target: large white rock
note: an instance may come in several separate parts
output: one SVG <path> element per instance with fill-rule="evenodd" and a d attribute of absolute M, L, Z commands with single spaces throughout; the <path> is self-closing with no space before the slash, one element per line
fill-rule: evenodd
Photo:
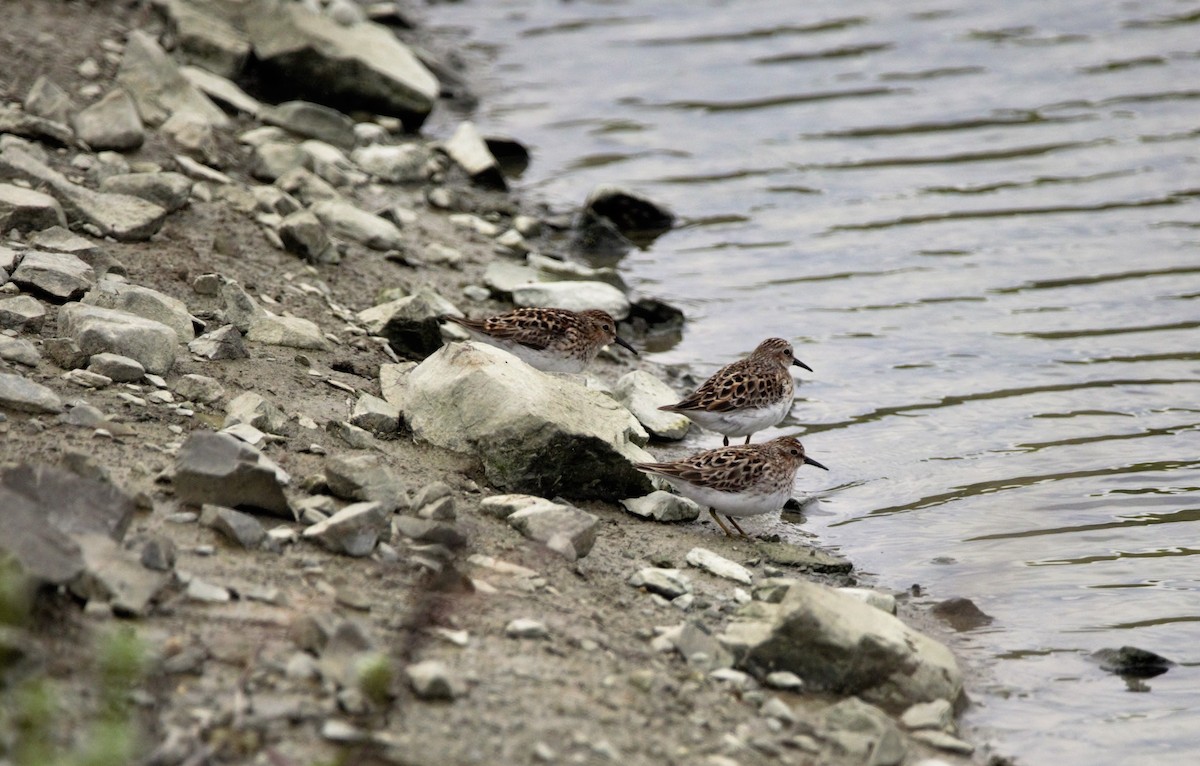
<path fill-rule="evenodd" d="M 410 373 L 404 413 L 416 436 L 435 445 L 480 457 L 490 482 L 499 488 L 542 495 L 613 500 L 649 492 L 649 481 L 631 463 L 654 459 L 640 447 L 648 437 L 633 417 L 615 401 L 574 381 L 541 373 L 500 348 L 465 341 L 440 348 Z"/>
<path fill-rule="evenodd" d="M 403 238 L 399 229 L 389 221 L 359 208 L 347 201 L 338 199 L 332 199 L 316 202 L 311 209 L 324 226 L 337 236 L 354 241 L 376 250 L 402 249 L 403 245 Z"/>
<path fill-rule="evenodd" d="M 624 319 L 629 315 L 631 306 L 629 301 L 621 291 L 607 283 L 591 281 L 568 281 L 566 282 L 545 282 L 516 286 L 512 290 L 513 301 L 516 305 L 524 307 L 551 307 L 579 311 L 590 309 L 604 310 L 618 320 Z"/>
<path fill-rule="evenodd" d="M 940 699 L 957 700 L 962 692 L 962 674 L 952 653 L 942 644 L 910 628 L 900 620 L 868 604 L 823 585 L 794 580 L 779 603 L 753 603 L 754 618 L 732 623 L 719 640 L 733 653 L 739 667 L 762 677 L 774 671 L 791 671 L 804 679 L 806 688 L 844 695 L 856 695 L 897 715 L 915 703 Z"/>
<path fill-rule="evenodd" d="M 178 336 L 172 328 L 162 323 L 122 311 L 79 303 L 69 303 L 61 307 L 58 318 L 59 331 L 65 336 L 73 339 L 85 355 L 108 352 L 136 359 L 149 372 L 160 375 L 167 373 L 174 364 Z"/>
<path fill-rule="evenodd" d="M 642 370 L 636 370 L 623 376 L 618 380 L 614 389 L 614 397 L 626 407 L 653 436 L 667 440 L 681 440 L 688 432 L 691 420 L 680 413 L 661 411 L 659 406 L 676 403 L 679 397 L 669 386 L 656 377 Z"/>

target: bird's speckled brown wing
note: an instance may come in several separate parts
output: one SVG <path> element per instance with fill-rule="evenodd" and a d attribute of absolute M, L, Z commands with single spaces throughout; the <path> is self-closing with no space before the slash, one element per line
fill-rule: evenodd
<path fill-rule="evenodd" d="M 707 451 L 670 463 L 637 463 L 635 467 L 649 473 L 681 479 L 697 486 L 722 491 L 738 491 L 755 484 L 769 469 L 769 461 L 759 454 L 758 445 L 752 445 L 749 449 L 744 445 Z"/>
<path fill-rule="evenodd" d="M 678 403 L 666 409 L 677 411 L 699 410 L 713 412 L 724 412 L 769 404 L 786 396 L 786 386 L 791 382 L 790 375 L 776 366 L 762 364 L 749 358 L 725 366 L 707 380 L 693 393 Z"/>
<path fill-rule="evenodd" d="M 572 337 L 579 334 L 578 321 L 573 313 L 564 310 L 544 308 L 521 308 L 508 313 L 479 320 L 462 319 L 454 317 L 447 317 L 456 323 L 495 338 L 509 341 L 536 350 L 545 350 L 553 345 L 560 345 L 563 337 Z"/>

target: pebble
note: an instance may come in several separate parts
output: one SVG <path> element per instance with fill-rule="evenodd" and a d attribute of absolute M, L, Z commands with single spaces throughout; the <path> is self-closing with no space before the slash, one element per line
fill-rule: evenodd
<path fill-rule="evenodd" d="M 518 618 L 509 622 L 505 628 L 505 635 L 510 638 L 525 639 L 544 639 L 549 637 L 549 632 L 545 624 L 537 620 L 529 618 Z"/>
<path fill-rule="evenodd" d="M 746 568 L 707 549 L 699 547 L 694 547 L 687 553 L 686 560 L 689 565 L 702 569 L 714 575 L 747 585 L 752 585 L 754 576 Z"/>

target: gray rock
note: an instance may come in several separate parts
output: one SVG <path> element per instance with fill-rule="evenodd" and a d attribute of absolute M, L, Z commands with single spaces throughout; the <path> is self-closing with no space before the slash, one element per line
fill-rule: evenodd
<path fill-rule="evenodd" d="M 30 367 L 35 367 L 41 362 L 41 355 L 34 344 L 26 340 L 13 338 L 0 334 L 0 359 Z"/>
<path fill-rule="evenodd" d="M 540 282 L 515 287 L 512 292 L 513 301 L 516 305 L 524 307 L 553 307 L 579 311 L 590 309 L 604 310 L 618 320 L 626 318 L 630 312 L 630 302 L 621 291 L 609 284 L 601 282 L 571 281 L 567 282 Z"/>
<path fill-rule="evenodd" d="M 794 673 L 787 671 L 776 671 L 766 675 L 764 682 L 766 686 L 787 691 L 798 692 L 802 690 L 804 685 L 803 680 Z"/>
<path fill-rule="evenodd" d="M 325 350 L 329 348 L 329 343 L 318 325 L 311 321 L 300 317 L 288 316 L 278 316 L 270 312 L 264 311 L 251 326 L 245 337 L 251 341 L 269 345 L 303 349 Z"/>
<path fill-rule="evenodd" d="M 54 584 L 64 584 L 73 580 L 83 569 L 82 553 L 74 540 L 47 520 L 43 509 L 36 501 L 4 485 L 0 485 L 0 505 L 4 510 L 5 527 L 3 536 L 0 540 L 0 551 L 14 559 L 26 575 L 38 581 Z"/>
<path fill-rule="evenodd" d="M 332 420 L 327 422 L 326 427 L 327 431 L 343 441 L 347 445 L 353 449 L 373 449 L 376 445 L 374 436 L 368 431 L 343 420 Z"/>
<path fill-rule="evenodd" d="M 177 554 L 176 546 L 170 538 L 156 536 L 149 539 L 143 547 L 140 557 L 140 561 L 143 566 L 154 571 L 172 571 L 175 565 Z"/>
<path fill-rule="evenodd" d="M 361 394 L 355 404 L 350 419 L 352 424 L 377 434 L 388 434 L 395 433 L 399 430 L 400 422 L 400 411 L 396 406 L 384 400 L 369 394 Z"/>
<path fill-rule="evenodd" d="M 405 671 L 410 685 L 417 697 L 428 700 L 451 700 L 466 694 L 467 688 L 465 682 L 451 673 L 445 664 L 438 660 L 427 660 L 407 666 Z"/>
<path fill-rule="evenodd" d="M 610 222 L 623 234 L 630 236 L 659 233 L 668 230 L 674 224 L 675 216 L 670 210 L 632 191 L 609 185 L 603 185 L 591 191 L 584 205 L 584 215 L 605 219 Z"/>
<path fill-rule="evenodd" d="M 389 512 L 407 506 L 407 494 L 405 488 L 393 471 L 381 462 L 378 456 L 371 454 L 358 455 L 337 455 L 326 460 L 325 467 L 326 481 L 333 495 L 348 500 L 377 501 Z"/>
<path fill-rule="evenodd" d="M 421 488 L 412 498 L 411 508 L 419 514 L 427 507 L 448 498 L 452 500 L 453 491 L 449 485 L 440 481 L 434 481 Z"/>
<path fill-rule="evenodd" d="M 941 699 L 957 700 L 962 691 L 962 677 L 954 657 L 945 646 L 912 629 L 894 617 L 832 589 L 803 581 L 793 583 L 780 604 L 755 604 L 761 618 L 732 623 L 720 640 L 738 659 L 738 666 L 756 674 L 785 670 L 798 674 L 810 688 L 841 694 L 854 694 L 897 713 L 915 703 Z"/>
<path fill-rule="evenodd" d="M 191 316 L 185 303 L 181 300 L 149 288 L 110 279 L 102 280 L 82 299 L 82 303 L 125 312 L 166 325 L 174 330 L 179 342 L 190 342 L 195 336 Z"/>
<path fill-rule="evenodd" d="M 439 499 L 427 502 L 419 506 L 414 504 L 414 507 L 418 508 L 417 514 L 421 519 L 444 520 L 455 520 L 457 516 L 454 497 L 441 497 Z"/>
<path fill-rule="evenodd" d="M 112 150 L 119 151 L 130 151 L 141 147 L 145 139 L 145 132 L 134 101 L 123 88 L 115 88 L 98 101 L 78 112 L 74 118 L 73 125 L 76 135 L 94 151 Z"/>
<path fill-rule="evenodd" d="M 769 543 L 759 542 L 756 546 L 756 551 L 772 564 L 797 568 L 802 570 L 828 574 L 849 573 L 853 568 L 852 562 L 842 557 L 816 548 L 781 542 Z"/>
<path fill-rule="evenodd" d="M 271 13 L 247 13 L 247 26 L 257 59 L 266 74 L 321 96 L 330 104 L 352 104 L 359 110 L 399 117 L 409 130 L 416 130 L 430 112 L 439 92 L 439 85 L 435 77 L 391 31 L 379 24 L 365 23 L 344 27 L 329 19 L 316 15 L 296 4 L 288 4 Z"/>
<path fill-rule="evenodd" d="M 61 226 L 55 226 L 35 233 L 29 237 L 29 244 L 35 249 L 69 254 L 78 257 L 94 269 L 98 278 L 110 272 L 127 276 L 126 268 L 94 242 L 76 234 Z"/>
<path fill-rule="evenodd" d="M 269 433 L 280 433 L 285 429 L 288 418 L 287 414 L 276 405 L 255 392 L 248 391 L 239 395 L 229 402 L 226 408 L 226 416 L 221 427 L 226 428 L 239 424 L 248 424 Z"/>
<path fill-rule="evenodd" d="M 627 286 L 617 270 L 611 267 L 602 267 L 592 268 L 580 263 L 562 260 L 531 252 L 526 257 L 526 265 L 535 270 L 538 282 L 567 281 L 592 281 L 608 283 L 625 294 L 628 290 Z"/>
<path fill-rule="evenodd" d="M 928 702 L 915 704 L 904 711 L 900 718 L 901 725 L 910 730 L 931 729 L 946 731 L 952 731 L 954 724 L 954 713 L 952 704 L 948 700 L 939 699 Z"/>
<path fill-rule="evenodd" d="M 71 592 L 86 600 L 108 602 L 115 614 L 122 616 L 142 616 L 148 613 L 153 602 L 172 580 L 172 576 L 165 572 L 150 570 L 142 566 L 139 561 L 109 538 L 95 533 L 77 537 L 84 560 L 84 570 L 70 585 Z"/>
<path fill-rule="evenodd" d="M 232 600 L 232 595 L 228 589 L 194 576 L 188 583 L 184 594 L 191 600 L 206 603 L 225 603 Z"/>
<path fill-rule="evenodd" d="M 960 631 L 967 631 L 993 623 L 993 618 L 985 613 L 970 599 L 959 597 L 953 597 L 942 601 L 934 605 L 931 609 L 931 613 L 948 624 L 954 629 Z"/>
<path fill-rule="evenodd" d="M 141 241 L 151 238 L 160 228 L 168 213 L 163 208 L 138 198 L 125 195 L 99 193 L 73 183 L 19 147 L 9 146 L 0 152 L 0 173 L 25 179 L 50 191 L 62 206 L 69 222 L 90 224 L 104 234 L 120 241 Z"/>
<path fill-rule="evenodd" d="M 179 147 L 189 153 L 200 157 L 210 164 L 218 162 L 220 157 L 216 142 L 215 130 L 201 117 L 186 111 L 176 111 L 158 129 L 160 134 L 169 138 Z"/>
<path fill-rule="evenodd" d="M 397 533 L 417 541 L 432 543 L 436 543 L 451 549 L 461 548 L 467 541 L 466 537 L 451 524 L 436 520 L 426 519 L 409 516 L 398 516 L 393 521 L 393 526 Z"/>
<path fill-rule="evenodd" d="M 1132 646 L 1123 646 L 1117 649 L 1104 648 L 1091 653 L 1091 658 L 1099 662 L 1103 670 L 1126 677 L 1141 678 L 1150 678 L 1166 672 L 1176 663 L 1154 652 Z"/>
<path fill-rule="evenodd" d="M 288 216 L 303 209 L 302 205 L 293 196 L 274 186 L 266 185 L 254 186 L 250 191 L 256 202 L 259 211 L 284 217 Z"/>
<path fill-rule="evenodd" d="M 63 209 L 54 197 L 35 190 L 0 182 L 0 232 L 16 229 L 22 231 L 36 231 L 57 225 L 66 226 L 66 219 Z"/>
<path fill-rule="evenodd" d="M 696 503 L 686 498 L 661 490 L 657 490 L 643 497 L 621 499 L 621 504 L 629 512 L 640 517 L 662 522 L 681 522 L 693 521 L 699 517 L 702 508 Z"/>
<path fill-rule="evenodd" d="M 937 749 L 962 755 L 970 755 L 975 749 L 973 745 L 945 732 L 933 730 L 918 730 L 911 733 L 912 738 Z"/>
<path fill-rule="evenodd" d="M 408 384 L 408 376 L 416 366 L 415 361 L 396 364 L 384 364 L 379 367 L 380 389 L 384 399 L 395 406 L 402 412 L 405 408 L 405 401 Z M 0 312 L 4 303 L 0 302 Z"/>
<path fill-rule="evenodd" d="M 188 374 L 179 378 L 175 383 L 173 389 L 177 394 L 186 400 L 206 404 L 212 403 L 224 396 L 224 389 L 220 382 L 212 377 L 196 374 Z"/>
<path fill-rule="evenodd" d="M 483 275 L 483 282 L 491 291 L 502 297 L 509 296 L 518 288 L 534 284 L 539 281 L 538 271 L 522 263 L 506 259 L 497 259 L 488 264 Z"/>
<path fill-rule="evenodd" d="M 852 697 L 827 708 L 821 715 L 827 741 L 842 753 L 859 758 L 865 766 L 896 766 L 904 761 L 907 751 L 903 737 L 891 718 L 882 710 L 859 699 Z"/>
<path fill-rule="evenodd" d="M 287 251 L 299 256 L 310 263 L 335 263 L 341 258 L 338 254 L 319 219 L 310 210 L 300 210 L 287 216 L 280 222 L 278 230 L 280 238 Z"/>
<path fill-rule="evenodd" d="M 305 153 L 295 144 L 289 141 L 268 141 L 254 147 L 251 163 L 251 173 L 257 179 L 273 182 L 294 169 L 309 167 L 310 161 Z"/>
<path fill-rule="evenodd" d="M 253 116 L 258 114 L 262 107 L 261 103 L 249 95 L 228 78 L 219 73 L 219 70 L 208 67 L 202 68 L 191 66 L 183 66 L 179 70 L 190 83 L 218 104 L 228 109 L 241 112 Z"/>
<path fill-rule="evenodd" d="M 261 523 L 251 515 L 223 506 L 207 504 L 202 507 L 200 523 L 216 530 L 246 549 L 252 550 L 260 547 L 266 538 L 266 532 Z"/>
<path fill-rule="evenodd" d="M 418 438 L 453 451 L 477 455 L 483 463 L 489 481 L 499 489 L 537 494 L 557 494 L 571 498 L 598 498 L 612 501 L 650 491 L 649 481 L 631 464 L 654 459 L 637 445 L 646 435 L 627 410 L 602 393 L 592 391 L 573 381 L 548 375 L 521 363 L 508 353 L 490 346 L 469 342 L 444 347 L 420 364 L 410 375 L 405 417 Z"/>
<path fill-rule="evenodd" d="M 0 409 L 38 414 L 47 413 L 53 414 L 63 411 L 63 403 L 51 389 L 18 375 L 7 373 L 0 373 Z"/>
<path fill-rule="evenodd" d="M 678 413 L 660 411 L 659 406 L 677 403 L 679 397 L 672 389 L 658 378 L 644 371 L 638 370 L 624 375 L 618 380 L 614 389 L 614 397 L 631 412 L 652 436 L 668 440 L 682 439 L 689 430 L 690 419 Z"/>
<path fill-rule="evenodd" d="M 290 170 L 275 180 L 274 185 L 308 205 L 325 200 L 334 200 L 340 197 L 336 189 L 310 171 L 301 167 L 297 167 Z"/>
<path fill-rule="evenodd" d="M 179 55 L 183 61 L 203 68 L 212 77 L 234 78 L 240 73 L 250 53 L 251 47 L 247 36 L 233 24 L 213 11 L 203 0 L 172 0 L 165 4 L 173 37 L 176 42 Z"/>
<path fill-rule="evenodd" d="M 544 639 L 549 638 L 549 631 L 543 622 L 530 618 L 518 618 L 509 622 L 505 628 L 505 635 L 510 638 L 525 639 Z"/>
<path fill-rule="evenodd" d="M 365 211 L 345 200 L 329 199 L 314 203 L 311 209 L 318 219 L 336 236 L 359 243 L 372 249 L 383 251 L 403 248 L 404 240 L 400 230 L 392 223 L 381 217 Z"/>
<path fill-rule="evenodd" d="M 366 183 L 371 178 L 353 164 L 341 149 L 323 141 L 310 139 L 301 143 L 300 148 L 308 158 L 314 173 L 335 187 L 354 186 Z"/>
<path fill-rule="evenodd" d="M 288 481 L 286 473 L 254 448 L 228 435 L 205 432 L 193 432 L 178 453 L 174 482 L 176 494 L 181 503 L 199 506 L 208 503 L 242 509 L 261 510 L 271 515 L 289 519 L 293 517 L 281 487 Z"/>
<path fill-rule="evenodd" d="M 507 517 L 508 523 L 528 538 L 542 543 L 552 550 L 571 560 L 585 557 L 593 547 L 599 528 L 599 519 L 594 515 L 568 505 L 556 505 L 552 507 L 530 507 L 515 512 Z"/>
<path fill-rule="evenodd" d="M 95 273 L 91 266 L 71 254 L 36 251 L 28 251 L 23 257 L 20 264 L 11 276 L 13 282 L 25 289 L 37 292 L 56 302 L 68 301 L 82 296 L 95 283 Z"/>
<path fill-rule="evenodd" d="M 439 317 L 447 314 L 462 316 L 461 312 L 451 303 L 431 289 L 422 288 L 414 294 L 368 308 L 358 313 L 357 318 L 371 334 L 386 338 L 395 353 L 408 357 L 425 358 L 443 345 Z"/>
<path fill-rule="evenodd" d="M 194 179 L 207 182 L 225 187 L 233 184 L 233 180 L 228 176 L 208 166 L 182 154 L 175 154 L 172 158 L 180 172 Z"/>
<path fill-rule="evenodd" d="M 232 325 L 225 325 L 192 341 L 188 345 L 189 352 L 197 356 L 211 361 L 241 359 L 249 358 L 249 354 L 244 345 L 242 333 Z"/>
<path fill-rule="evenodd" d="M 177 112 L 187 112 L 195 115 L 214 127 L 228 127 L 229 121 L 222 111 L 184 77 L 175 63 L 151 35 L 136 29 L 129 33 L 116 80 L 131 96 L 143 121 L 152 126 L 160 125 Z"/>
<path fill-rule="evenodd" d="M 507 189 L 507 184 L 496 159 L 475 126 L 468 121 L 460 124 L 451 138 L 444 142 L 441 147 L 452 160 L 464 169 L 474 183 L 489 188 L 503 190 Z"/>
<path fill-rule="evenodd" d="M 76 107 L 68 92 L 47 77 L 43 75 L 38 77 L 30 88 L 23 105 L 26 112 L 32 115 L 65 125 L 70 123 L 70 118 Z"/>
<path fill-rule="evenodd" d="M 16 105 L 0 105 L 0 134 L 9 134 L 39 141 L 45 140 L 63 146 L 72 146 L 76 143 L 72 130 L 65 124 L 28 114 Z"/>
<path fill-rule="evenodd" d="M 699 547 L 694 547 L 686 554 L 686 560 L 689 565 L 702 569 L 716 576 L 731 580 L 747 585 L 753 584 L 753 575 L 744 567 L 709 550 Z"/>
<path fill-rule="evenodd" d="M 550 509 L 564 507 L 560 504 L 547 499 L 532 495 L 520 494 L 505 494 L 492 496 L 484 499 L 480 502 L 480 510 L 487 515 L 500 519 L 506 519 L 517 511 L 532 508 L 545 508 Z"/>
<path fill-rule="evenodd" d="M 109 353 L 93 354 L 89 360 L 88 370 L 104 376 L 115 382 L 136 382 L 144 377 L 146 370 L 137 360 L 121 355 Z"/>
<path fill-rule="evenodd" d="M 67 370 L 77 369 L 83 367 L 90 356 L 83 353 L 76 342 L 69 338 L 47 338 L 44 342 L 44 349 L 51 359 L 60 367 Z"/>
<path fill-rule="evenodd" d="M 280 127 L 299 136 L 320 140 L 337 147 L 352 149 L 355 144 L 352 120 L 344 114 L 334 109 L 320 104 L 303 101 L 290 101 L 274 106 L 266 107 L 260 111 L 259 117 L 263 122 Z"/>
<path fill-rule="evenodd" d="M 652 593 L 656 593 L 670 600 L 691 592 L 692 588 L 688 578 L 677 569 L 661 568 L 643 568 L 630 577 L 629 584 L 634 587 L 643 588 Z"/>
<path fill-rule="evenodd" d="M 380 502 L 362 502 L 347 506 L 329 518 L 307 528 L 302 533 L 304 538 L 317 541 L 329 550 L 356 557 L 362 557 L 370 555 L 382 535 L 387 534 L 390 511 Z"/>
<path fill-rule="evenodd" d="M 193 182 L 187 176 L 172 172 L 153 172 L 151 173 L 135 173 L 111 175 L 103 180 L 100 185 L 100 191 L 108 193 L 114 193 L 137 197 L 150 202 L 170 212 L 178 211 L 187 205 L 190 200 Z"/>
<path fill-rule="evenodd" d="M 428 165 L 433 157 L 427 148 L 418 144 L 389 145 L 374 144 L 357 148 L 351 152 L 350 158 L 360 169 L 381 180 L 390 183 L 422 183 L 428 174 Z"/>
<path fill-rule="evenodd" d="M 76 342 L 83 353 L 90 355 L 109 352 L 133 358 L 143 365 L 148 372 L 161 375 L 169 372 L 174 363 L 178 337 L 175 330 L 165 324 L 126 312 L 80 303 L 68 303 L 59 310 L 58 329 Z"/>
<path fill-rule="evenodd" d="M 889 594 L 866 588 L 841 587 L 837 590 L 843 594 L 857 599 L 889 614 L 895 615 L 897 610 L 895 597 Z"/>

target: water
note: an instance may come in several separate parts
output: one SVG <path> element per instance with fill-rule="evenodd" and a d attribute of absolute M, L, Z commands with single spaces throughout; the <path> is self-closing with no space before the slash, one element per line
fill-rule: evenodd
<path fill-rule="evenodd" d="M 685 224 L 620 264 L 633 285 L 685 308 L 689 320 L 682 342 L 655 357 L 709 371 L 748 352 L 763 336 L 788 336 L 810 367 L 785 432 L 802 432 L 809 452 L 834 470 L 802 472 L 799 486 L 820 497 L 805 526 L 892 588 L 919 583 L 937 598 L 966 595 L 997 619 L 960 646 L 986 666 L 967 722 L 1022 763 L 1192 764 L 1200 747 L 1200 232 L 1200 4 L 1165 0 L 1138 2 L 927 0 L 911 3 L 489 0 L 430 6 L 432 26 L 461 28 L 492 63 L 493 89 L 473 117 L 484 130 L 518 136 L 535 152 L 522 189 L 561 208 L 580 203 L 590 188 L 610 181 L 642 190 L 681 213 Z M 1128 644 L 1160 652 L 1180 664 L 1136 693 L 1086 659 L 1092 650 Z"/>

